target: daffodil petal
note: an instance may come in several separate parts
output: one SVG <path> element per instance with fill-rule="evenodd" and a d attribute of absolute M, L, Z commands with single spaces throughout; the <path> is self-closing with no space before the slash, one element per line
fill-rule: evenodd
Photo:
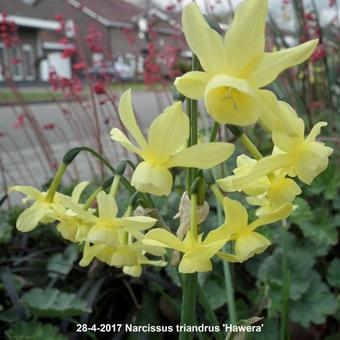
<path fill-rule="evenodd" d="M 300 180 L 307 184 L 311 184 L 315 177 L 327 168 L 329 161 L 329 156 L 333 153 L 333 149 L 322 144 L 318 142 L 308 143 L 308 146 L 300 153 L 293 166 L 293 170 Z"/>
<path fill-rule="evenodd" d="M 89 182 L 87 181 L 83 181 L 76 185 L 72 192 L 71 199 L 73 202 L 78 203 L 81 195 L 82 193 L 89 184 Z"/>
<path fill-rule="evenodd" d="M 17 220 L 16 225 L 17 229 L 22 232 L 27 232 L 31 231 L 36 228 L 36 227 L 40 221 L 44 218 L 50 209 L 48 205 L 46 204 L 37 204 L 35 203 L 29 208 L 23 211 L 19 216 Z"/>
<path fill-rule="evenodd" d="M 117 234 L 115 230 L 110 227 L 103 225 L 97 225 L 93 227 L 92 227 L 89 232 L 87 237 L 87 241 L 92 243 L 96 243 L 114 246 L 117 245 Z"/>
<path fill-rule="evenodd" d="M 317 39 L 311 40 L 295 47 L 294 47 L 271 53 L 264 53 L 260 61 L 254 70 L 249 77 L 249 81 L 257 88 L 263 87 L 267 85 L 276 79 L 279 74 L 286 69 L 294 66 L 299 64 L 308 59 L 315 49 L 318 43 Z"/>
<path fill-rule="evenodd" d="M 256 232 L 251 232 L 246 234 L 242 235 L 236 239 L 235 244 L 235 254 L 238 259 L 242 262 L 250 258 L 256 254 L 263 253 L 268 247 L 272 243 L 262 235 Z"/>
<path fill-rule="evenodd" d="M 189 46 L 193 53 L 197 55 L 201 65 L 206 72 L 214 74 L 223 71 L 225 63 L 224 58 L 224 53 L 223 38 L 214 30 L 210 27 L 204 18 L 197 4 L 195 2 L 184 7 L 182 14 L 182 22 L 184 35 Z"/>
<path fill-rule="evenodd" d="M 292 211 L 293 207 L 291 203 L 286 203 L 279 208 L 265 215 L 260 217 L 253 222 L 249 224 L 248 229 L 249 227 L 249 231 L 253 231 L 254 230 L 258 227 L 264 225 L 270 224 L 280 220 L 286 219 L 290 214 Z"/>
<path fill-rule="evenodd" d="M 142 240 L 143 243 L 152 246 L 160 246 L 169 248 L 184 252 L 186 250 L 185 249 L 182 242 L 174 235 L 168 231 L 164 229 L 158 228 L 150 230 L 145 236 L 145 239 Z"/>
<path fill-rule="evenodd" d="M 140 276 L 142 272 L 142 266 L 140 265 L 136 265 L 134 266 L 125 266 L 123 267 L 123 271 L 124 273 L 133 277 L 140 277 Z"/>
<path fill-rule="evenodd" d="M 243 126 L 251 124 L 256 122 L 260 114 L 260 107 L 256 93 L 252 87 L 243 79 L 234 78 L 226 75 L 219 75 L 212 78 L 209 82 L 205 90 L 204 100 L 208 113 L 218 122 L 222 124 L 231 124 Z"/>
<path fill-rule="evenodd" d="M 205 89 L 210 79 L 209 75 L 205 72 L 195 71 L 185 73 L 182 77 L 177 77 L 174 84 L 179 92 L 185 96 L 192 99 L 199 100 L 204 98 Z"/>
<path fill-rule="evenodd" d="M 150 126 L 148 133 L 148 139 L 150 151 L 158 161 L 162 163 L 168 159 L 170 155 L 175 153 L 184 145 L 185 145 L 189 136 L 189 120 L 187 115 L 183 111 L 181 102 L 176 102 L 176 103 L 166 108 L 166 110 L 155 119 Z"/>
<path fill-rule="evenodd" d="M 186 258 L 196 262 L 200 262 L 208 260 L 212 257 L 224 246 L 226 242 L 223 239 L 215 242 L 210 242 L 202 245 L 186 253 Z"/>
<path fill-rule="evenodd" d="M 188 258 L 184 255 L 180 263 L 179 268 L 179 272 L 182 273 L 186 273 L 203 272 L 207 272 L 212 270 L 212 264 L 210 260 L 203 261 L 197 262 L 192 260 Z"/>
<path fill-rule="evenodd" d="M 111 139 L 119 143 L 128 150 L 136 154 L 141 155 L 141 150 L 131 143 L 129 139 L 127 138 L 125 134 L 118 129 L 117 128 L 113 128 L 110 133 Z"/>
<path fill-rule="evenodd" d="M 179 152 L 170 158 L 169 167 L 193 167 L 201 169 L 208 169 L 213 167 L 223 162 L 230 157 L 234 150 L 234 145 L 228 143 L 216 142 L 211 143 L 198 144 L 185 149 Z"/>
<path fill-rule="evenodd" d="M 101 191 L 97 196 L 99 218 L 106 221 L 112 221 L 115 217 L 117 215 L 118 209 L 115 199 L 110 195 L 105 193 L 104 191 Z"/>
<path fill-rule="evenodd" d="M 241 177 L 235 177 L 233 180 L 233 185 L 236 187 L 241 187 L 253 182 L 259 178 L 268 174 L 280 168 L 289 167 L 293 161 L 289 155 L 283 154 L 276 154 L 278 155 L 273 155 L 265 157 L 259 160 L 250 173 Z M 219 185 L 223 183 L 223 179 L 217 181 Z"/>
<path fill-rule="evenodd" d="M 292 202 L 297 195 L 301 194 L 301 192 L 302 192 L 300 188 L 294 180 L 289 178 L 283 178 L 276 181 L 274 181 L 268 190 L 267 194 L 269 200 L 275 208 L 282 205 L 287 202 Z"/>
<path fill-rule="evenodd" d="M 116 218 L 114 222 L 123 227 L 127 227 L 132 228 L 138 231 L 140 231 L 148 229 L 153 226 L 154 226 L 157 221 L 156 219 L 146 216 L 133 216 L 131 217 Z"/>
<path fill-rule="evenodd" d="M 247 227 L 248 221 L 248 215 L 247 211 L 243 205 L 239 202 L 235 200 L 230 199 L 227 197 L 223 198 L 224 211 L 227 222 L 228 228 L 229 229 L 236 233 L 239 233 Z"/>
<path fill-rule="evenodd" d="M 312 129 L 306 138 L 306 142 L 311 143 L 316 141 L 316 137 L 321 133 L 321 128 L 326 126 L 329 124 L 326 122 L 318 122 L 318 123 L 314 125 Z"/>
<path fill-rule="evenodd" d="M 218 252 L 216 255 L 223 260 L 228 262 L 235 263 L 241 262 L 237 256 L 233 254 L 221 252 Z"/>
<path fill-rule="evenodd" d="M 143 135 L 137 123 L 133 109 L 132 105 L 131 88 L 123 93 L 120 99 L 119 104 L 119 114 L 120 118 L 124 125 L 130 133 L 140 146 L 143 149 L 147 148 L 147 144 Z"/>
<path fill-rule="evenodd" d="M 13 186 L 9 188 L 9 192 L 20 192 L 24 194 L 30 198 L 37 199 L 41 197 L 42 193 L 37 189 L 33 187 L 29 186 Z"/>
<path fill-rule="evenodd" d="M 131 183 L 138 191 L 152 194 L 156 196 L 168 195 L 171 191 L 173 179 L 172 180 L 172 175 L 169 170 L 165 167 L 161 165 L 154 165 L 147 162 L 141 162 L 137 167 L 134 172 L 131 181 Z"/>
<path fill-rule="evenodd" d="M 232 75 L 237 77 L 246 76 L 253 70 L 263 54 L 265 45 L 265 27 L 268 4 L 268 0 L 245 0 L 236 8 L 235 13 L 234 20 L 231 26 L 227 31 L 224 40 L 224 42 L 228 64 L 230 65 L 230 69 L 228 73 L 233 72 Z"/>

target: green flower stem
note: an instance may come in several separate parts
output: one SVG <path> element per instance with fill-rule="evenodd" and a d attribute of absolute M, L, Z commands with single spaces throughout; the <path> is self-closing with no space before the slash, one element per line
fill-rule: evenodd
<path fill-rule="evenodd" d="M 241 141 L 242 142 L 244 146 L 256 160 L 263 158 L 263 156 L 261 153 L 248 137 L 244 132 L 240 137 Z"/>
<path fill-rule="evenodd" d="M 210 135 L 209 142 L 214 142 L 216 138 L 218 130 L 220 126 L 220 124 L 215 121 L 212 129 Z"/>
<path fill-rule="evenodd" d="M 90 196 L 86 201 L 83 206 L 84 211 L 85 210 L 88 210 L 91 205 L 96 198 L 100 191 L 104 190 L 103 189 L 100 185 Z"/>
<path fill-rule="evenodd" d="M 197 199 L 197 193 L 193 193 L 191 196 L 191 232 L 196 239 L 197 237 Z"/>
<path fill-rule="evenodd" d="M 183 296 L 182 300 L 181 317 L 181 325 L 194 325 L 196 322 L 196 306 L 197 284 L 197 273 L 190 274 L 182 274 L 182 288 Z M 193 337 L 193 333 L 189 332 L 181 332 L 179 335 L 179 340 L 191 340 Z"/>
<path fill-rule="evenodd" d="M 181 321 L 181 325 L 194 325 L 196 321 L 196 309 L 197 287 L 197 273 L 193 273 L 189 274 L 182 274 L 182 294 Z M 190 121 L 190 136 L 188 142 L 188 146 L 197 144 L 198 134 L 197 101 L 186 98 L 187 113 Z M 197 238 L 197 191 L 192 195 L 191 226 L 191 230 Z M 187 171 L 187 192 L 190 194 L 192 184 L 198 173 L 197 169 L 189 168 Z M 192 339 L 193 333 L 181 332 L 179 336 L 179 340 L 188 340 Z M 199 66 L 197 57 L 193 54 L 192 63 L 192 70 L 198 70 Z"/>
<path fill-rule="evenodd" d="M 285 219 L 282 224 L 281 233 L 281 239 L 283 248 L 282 257 L 282 275 L 283 279 L 282 292 L 281 317 L 280 326 L 280 340 L 285 340 L 290 338 L 289 335 L 288 320 L 289 310 L 288 306 L 289 302 L 290 280 L 290 272 L 288 268 L 287 257 L 287 251 L 288 253 L 287 244 L 287 231 L 288 227 Z"/>
<path fill-rule="evenodd" d="M 216 316 L 214 311 L 211 307 L 200 285 L 198 285 L 198 300 L 204 311 L 205 312 L 205 316 L 209 322 L 211 326 L 220 326 L 219 322 Z M 224 340 L 224 337 L 222 331 L 220 332 L 216 332 L 215 331 L 214 336 L 216 340 Z"/>
<path fill-rule="evenodd" d="M 225 280 L 225 284 L 227 299 L 228 307 L 229 319 L 230 323 L 235 324 L 237 323 L 237 316 L 235 302 L 234 291 L 232 277 L 229 263 L 225 261 L 223 261 L 223 267 Z M 218 225 L 222 225 L 224 221 L 223 222 L 222 210 L 221 205 L 217 204 Z M 228 251 L 227 246 L 225 246 L 223 250 Z"/>
<path fill-rule="evenodd" d="M 120 175 L 116 175 L 114 178 L 114 179 L 111 186 L 109 194 L 113 197 L 115 197 L 118 190 L 119 185 L 121 177 Z"/>
<path fill-rule="evenodd" d="M 61 182 L 63 176 L 67 168 L 67 164 L 63 163 L 59 166 L 59 167 L 55 176 L 49 188 L 46 196 L 46 200 L 47 202 L 52 203 L 56 192 Z"/>
<path fill-rule="evenodd" d="M 216 183 L 215 183 L 211 185 L 210 184 L 210 188 L 215 196 L 215 197 L 217 201 L 220 205 L 222 208 L 223 206 L 223 201 L 224 197 L 222 193 L 218 187 Z"/>

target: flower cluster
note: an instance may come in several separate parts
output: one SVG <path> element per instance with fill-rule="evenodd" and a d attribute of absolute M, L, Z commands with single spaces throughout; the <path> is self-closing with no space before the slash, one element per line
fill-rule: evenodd
<path fill-rule="evenodd" d="M 138 156 L 139 161 L 134 170 L 130 183 L 117 171 L 108 194 L 104 185 L 93 193 L 86 203 L 81 203 L 80 196 L 88 183 L 80 183 L 74 190 L 71 197 L 55 192 L 62 172 L 58 172 L 48 192 L 40 192 L 30 187 L 15 187 L 11 190 L 20 191 L 35 203 L 20 215 L 16 226 L 22 231 L 31 231 L 40 222 L 58 221 L 57 229 L 65 239 L 83 245 L 83 256 L 79 264 L 86 266 L 95 258 L 111 266 L 122 267 L 125 273 L 135 276 L 140 275 L 142 266 L 146 264 L 160 266 L 166 265 L 163 258 L 167 247 L 183 254 L 180 260 L 179 271 L 185 273 L 212 271 L 211 259 L 215 256 L 228 262 L 242 262 L 266 250 L 271 242 L 258 231 L 259 227 L 286 219 L 293 210 L 293 201 L 301 192 L 298 181 L 308 184 L 327 167 L 329 155 L 334 151 L 316 139 L 326 122 L 318 122 L 306 137 L 304 122 L 289 104 L 278 100 L 274 93 L 264 88 L 276 79 L 281 72 L 304 61 L 311 56 L 317 45 L 317 40 L 312 40 L 295 47 L 275 52 L 265 52 L 265 24 L 267 13 L 267 0 L 246 0 L 236 9 L 234 22 L 224 36 L 211 27 L 195 2 L 184 8 L 182 18 L 183 30 L 187 43 L 199 61 L 201 69 L 188 72 L 175 80 L 176 89 L 188 99 L 191 109 L 195 100 L 203 100 L 206 110 L 216 124 L 236 125 L 241 139 L 254 158 L 243 155 L 237 156 L 237 166 L 231 175 L 217 180 L 216 184 L 210 179 L 206 181 L 223 207 L 225 216 L 224 223 L 205 234 L 199 230 L 198 224 L 204 219 L 198 213 L 198 208 L 206 206 L 198 198 L 198 187 L 203 180 L 202 170 L 208 170 L 226 161 L 234 151 L 234 145 L 224 142 L 215 142 L 213 137 L 209 142 L 198 143 L 194 138 L 194 114 L 189 117 L 182 109 L 182 102 L 176 101 L 155 118 L 149 127 L 146 137 L 138 125 L 133 108 L 131 90 L 126 91 L 121 97 L 119 103 L 119 114 L 124 130 L 113 127 L 110 138 Z M 136 191 L 145 201 L 144 209 L 152 200 L 150 195 L 169 196 L 173 186 L 172 168 L 187 168 L 201 174 L 193 183 L 190 189 L 190 210 L 180 204 L 179 215 L 184 214 L 189 223 L 182 223 L 177 236 L 159 224 L 157 228 L 152 228 L 158 220 L 148 216 L 132 216 L 137 204 L 131 203 L 122 217 L 117 217 L 118 210 L 115 198 L 119 182 L 124 180 L 132 191 Z M 243 132 L 241 127 L 259 123 L 272 133 L 273 154 L 263 157 Z M 220 189 L 227 193 L 238 191 L 245 193 L 248 204 L 256 206 L 256 219 L 249 221 L 247 209 L 240 202 L 222 195 Z M 230 253 L 222 249 L 228 242 L 232 245 Z M 96 199 L 98 210 L 91 209 L 91 203 Z"/>

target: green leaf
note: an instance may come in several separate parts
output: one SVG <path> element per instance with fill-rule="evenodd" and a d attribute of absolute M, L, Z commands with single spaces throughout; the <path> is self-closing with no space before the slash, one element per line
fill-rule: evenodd
<path fill-rule="evenodd" d="M 224 305 L 227 301 L 227 297 L 224 283 L 222 280 L 218 280 L 211 277 L 209 277 L 204 284 L 203 289 L 205 293 L 207 299 L 210 305 L 214 310 L 219 308 Z"/>
<path fill-rule="evenodd" d="M 322 282 L 319 273 L 313 272 L 309 275 L 309 279 L 311 283 L 309 288 L 302 296 L 300 300 L 290 304 L 290 318 L 292 321 L 300 323 L 305 328 L 309 327 L 312 323 L 317 324 L 323 324 L 325 321 L 327 316 L 332 314 L 336 311 L 337 307 L 336 297 L 332 294 L 326 284 Z"/>
<path fill-rule="evenodd" d="M 7 214 L 1 213 L 0 216 L 0 244 L 6 244 L 10 242 L 12 234 L 12 227 L 8 221 L 8 217 Z"/>
<path fill-rule="evenodd" d="M 12 324 L 10 328 L 5 332 L 6 337 L 10 340 L 67 340 L 67 337 L 59 333 L 58 328 L 50 324 L 44 324 L 39 322 L 33 321 L 28 322 L 19 322 Z"/>
<path fill-rule="evenodd" d="M 339 173 L 337 163 L 333 162 L 329 164 L 328 168 L 319 175 L 315 179 L 311 185 L 306 188 L 307 193 L 311 195 L 317 195 L 322 193 L 325 198 L 329 200 L 334 199 L 337 195 L 337 190 L 340 186 L 340 171 Z"/>
<path fill-rule="evenodd" d="M 56 289 L 48 288 L 44 289 L 38 288 L 34 288 L 28 292 L 23 295 L 23 302 L 32 313 L 38 316 L 62 318 L 83 315 L 81 314 L 92 312 L 87 306 L 86 301 L 79 299 L 75 294 L 62 292 Z"/>
<path fill-rule="evenodd" d="M 315 259 L 307 252 L 303 249 L 295 246 L 290 246 L 288 250 L 287 261 L 291 279 L 290 286 L 290 299 L 295 300 L 299 299 L 305 291 L 309 288 L 310 284 L 309 277 L 311 269 L 315 263 Z M 259 280 L 269 285 L 271 289 L 269 292 L 270 296 L 273 300 L 273 307 L 280 307 L 281 291 L 283 283 L 282 264 L 282 249 L 277 248 L 272 255 L 268 256 L 259 267 L 258 276 Z"/>
<path fill-rule="evenodd" d="M 71 270 L 72 270 L 73 264 L 76 260 L 78 258 L 78 254 L 77 247 L 74 245 L 70 245 L 65 249 L 64 253 L 62 253 L 56 254 L 51 257 L 50 258 L 47 265 L 48 275 L 49 277 L 54 278 L 63 278 L 68 275 Z"/>
<path fill-rule="evenodd" d="M 293 222 L 298 225 L 301 230 L 306 238 L 310 239 L 315 245 L 316 250 L 318 251 L 318 255 L 326 255 L 330 247 L 335 245 L 338 239 L 337 230 L 334 217 L 330 213 L 327 209 L 321 207 L 316 209 L 313 212 L 308 205 L 304 200 L 300 199 L 296 201 L 297 207 L 295 211 L 293 212 L 292 217 Z"/>
<path fill-rule="evenodd" d="M 335 258 L 330 264 L 327 271 L 327 281 L 328 281 L 330 285 L 340 288 L 340 260 L 339 258 Z"/>

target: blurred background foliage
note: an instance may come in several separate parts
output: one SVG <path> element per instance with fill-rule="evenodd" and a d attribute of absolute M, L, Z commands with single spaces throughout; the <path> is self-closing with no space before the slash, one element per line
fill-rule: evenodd
<path fill-rule="evenodd" d="M 296 199 L 294 212 L 287 222 L 288 231 L 284 233 L 280 224 L 263 227 L 262 231 L 273 243 L 269 250 L 242 264 L 232 265 L 232 271 L 235 291 L 238 319 L 248 319 L 255 316 L 264 317 L 262 333 L 247 334 L 246 339 L 279 339 L 281 307 L 287 303 L 290 338 L 294 340 L 313 339 L 340 340 L 340 249 L 338 239 L 340 223 L 340 182 L 339 159 L 340 100 L 339 19 L 337 15 L 327 27 L 320 27 L 320 19 L 313 0 L 309 6 L 303 6 L 303 1 L 292 2 L 297 26 L 295 43 L 318 37 L 321 43 L 310 61 L 295 69 L 286 72 L 271 86 L 280 99 L 289 101 L 303 117 L 308 130 L 318 121 L 323 120 L 329 122 L 320 139 L 336 149 L 329 166 L 309 187 L 303 187 L 303 194 Z M 58 235 L 54 224 L 41 226 L 29 234 L 19 233 L 15 228 L 15 222 L 23 207 L 16 206 L 0 212 L 0 297 L 0 330 L 9 339 L 59 340 L 64 339 L 102 338 L 119 339 L 173 339 L 175 334 L 118 334 L 108 333 L 100 335 L 90 330 L 85 333 L 76 333 L 76 323 L 94 324 L 131 323 L 138 325 L 153 324 L 175 325 L 179 323 L 181 297 L 179 281 L 176 267 L 156 268 L 146 268 L 140 278 L 127 277 L 119 270 L 94 261 L 89 268 L 81 268 L 78 264 L 81 248 L 67 243 Z M 216 260 L 212 273 L 199 273 L 199 282 L 216 314 L 221 324 L 228 322 L 227 302 L 222 263 Z M 177 211 L 182 192 L 180 184 L 185 181 L 183 172 L 176 175 L 176 187 L 169 197 L 156 199 L 156 204 L 166 223 L 176 231 L 177 222 L 173 218 Z M 285 34 L 271 16 L 268 33 L 272 50 L 288 47 Z M 247 133 L 264 154 L 270 154 L 272 145 L 269 136 L 263 133 L 260 127 L 248 127 Z M 218 210 L 214 199 L 208 191 L 210 213 L 201 230 L 205 230 L 218 226 Z M 285 257 L 290 276 L 286 299 L 282 293 L 284 278 L 282 270 Z M 197 315 L 198 323 L 208 324 L 207 317 L 199 306 Z M 235 163 L 234 158 L 218 170 L 228 174 Z M 123 191 L 119 197 L 119 207 L 125 207 L 129 196 Z M 202 339 L 214 338 L 212 334 L 197 334 Z M 62 188 L 64 192 L 71 193 L 73 185 Z M 236 140 L 238 149 L 235 154 L 245 152 Z"/>

